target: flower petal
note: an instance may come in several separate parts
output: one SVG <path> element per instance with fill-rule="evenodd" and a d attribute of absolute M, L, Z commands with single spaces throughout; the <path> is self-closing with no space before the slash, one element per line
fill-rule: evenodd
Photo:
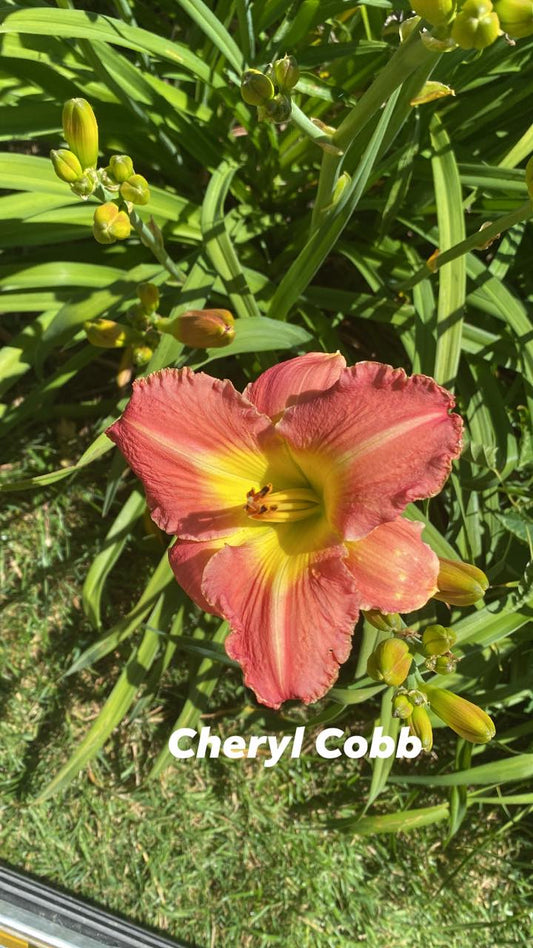
<path fill-rule="evenodd" d="M 362 362 L 344 371 L 338 383 L 315 399 L 287 409 L 277 428 L 290 446 L 292 455 L 317 493 L 323 495 L 329 521 L 346 540 L 359 540 L 381 523 L 396 519 L 410 501 L 434 495 L 440 490 L 449 473 L 452 459 L 460 455 L 462 424 L 459 415 L 449 413 L 454 404 L 453 396 L 429 377 L 417 375 L 408 378 L 403 370 L 373 362 Z"/>
<path fill-rule="evenodd" d="M 424 524 L 399 519 L 379 526 L 363 539 L 356 542 L 347 542 L 348 556 L 345 562 L 354 577 L 358 592 L 360 609 L 377 609 L 385 613 L 408 612 L 423 606 L 436 591 L 439 562 L 437 555 L 420 539 Z"/>
<path fill-rule="evenodd" d="M 202 591 L 202 583 L 204 570 L 212 556 L 223 548 L 225 542 L 224 538 L 203 541 L 185 540 L 178 540 L 169 550 L 169 561 L 177 581 L 191 599 L 205 612 L 216 614 L 214 608 L 205 598 Z"/>
<path fill-rule="evenodd" d="M 312 352 L 281 363 L 263 372 L 256 381 L 246 387 L 243 394 L 263 413 L 275 420 L 288 407 L 307 400 L 328 389 L 336 383 L 346 366 L 345 358 L 338 352 L 333 354 L 318 352 Z"/>
<path fill-rule="evenodd" d="M 178 370 L 167 369 L 138 380 L 134 385 L 132 397 L 122 417 L 107 430 L 108 435 L 119 447 L 134 471 L 144 484 L 153 519 L 164 531 L 185 537 L 207 539 L 226 534 L 249 522 L 244 510 L 247 491 L 273 481 L 282 488 L 287 484 L 305 483 L 268 418 L 260 413 L 234 389 L 231 383 L 186 369 Z"/>
<path fill-rule="evenodd" d="M 231 633 L 226 643 L 227 654 L 243 666 L 246 684 L 254 690 L 259 701 L 277 709 L 286 699 L 300 699 L 307 703 L 317 700 L 326 692 L 337 678 L 339 665 L 349 657 L 353 628 L 358 616 L 354 580 L 342 561 L 346 550 L 340 545 L 326 546 L 331 538 L 327 524 L 316 528 L 308 520 L 304 523 L 276 528 L 261 527 L 251 539 L 239 546 L 228 545 L 211 559 L 205 568 L 202 588 L 204 596 L 230 624 Z"/>

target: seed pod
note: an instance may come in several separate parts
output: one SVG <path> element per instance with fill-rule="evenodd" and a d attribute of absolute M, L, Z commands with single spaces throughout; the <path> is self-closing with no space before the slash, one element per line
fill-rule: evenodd
<path fill-rule="evenodd" d="M 483 572 L 472 564 L 439 558 L 439 571 L 437 579 L 438 591 L 433 597 L 450 605 L 465 606 L 473 604 L 482 598 L 489 585 L 489 581 Z"/>
<path fill-rule="evenodd" d="M 138 285 L 136 291 L 137 295 L 140 300 L 145 312 L 150 313 L 155 312 L 158 306 L 160 297 L 158 288 L 155 284 L 146 282 Z"/>
<path fill-rule="evenodd" d="M 95 211 L 93 222 L 93 235 L 98 242 L 102 244 L 111 244 L 118 240 L 126 239 L 131 234 L 131 223 L 129 217 L 124 211 L 120 211 L 114 202 L 109 202 L 99 206 Z"/>
<path fill-rule="evenodd" d="M 64 104 L 62 116 L 63 132 L 70 149 L 78 158 L 83 169 L 96 168 L 98 157 L 98 125 L 91 105 L 84 98 L 74 98 L 69 100 Z"/>
<path fill-rule="evenodd" d="M 446 689 L 425 686 L 424 689 L 432 709 L 446 724 L 460 736 L 472 743 L 487 743 L 495 736 L 495 727 L 493 722 L 486 712 L 468 700 Z"/>
<path fill-rule="evenodd" d="M 458 659 L 451 651 L 444 654 L 433 657 L 434 665 L 434 670 L 436 674 L 446 675 L 447 674 L 451 674 L 455 672 L 457 667 Z"/>
<path fill-rule="evenodd" d="M 533 34 L 533 0 L 496 0 L 494 7 L 499 19 L 502 30 L 514 39 L 524 38 Z"/>
<path fill-rule="evenodd" d="M 205 310 L 189 310 L 172 320 L 158 319 L 155 323 L 155 327 L 163 332 L 169 333 L 185 345 L 195 348 L 221 348 L 230 344 L 235 337 L 234 318 L 229 311 L 222 309 L 209 309 Z"/>
<path fill-rule="evenodd" d="M 497 14 L 493 10 L 493 6 L 491 0 L 466 0 L 453 22 L 451 33 L 452 39 L 463 49 L 483 49 L 494 43 L 500 32 L 500 26 Z"/>
<path fill-rule="evenodd" d="M 400 631 L 402 627 L 402 622 L 399 614 L 387 614 L 383 613 L 378 610 L 368 610 L 363 612 L 365 619 L 375 628 L 381 631 Z"/>
<path fill-rule="evenodd" d="M 394 637 L 381 642 L 368 658 L 367 665 L 367 674 L 376 681 L 384 681 L 387 685 L 398 687 L 404 682 L 410 671 L 412 659 L 408 644 L 403 640 Z"/>
<path fill-rule="evenodd" d="M 70 187 L 73 193 L 80 197 L 85 199 L 93 193 L 98 183 L 97 172 L 91 168 L 87 168 L 80 178 L 71 183 Z"/>
<path fill-rule="evenodd" d="M 392 701 L 393 708 L 392 716 L 404 720 L 408 719 L 412 715 L 414 706 L 410 701 L 406 693 L 402 692 L 395 694 Z"/>
<path fill-rule="evenodd" d="M 408 720 L 410 733 L 420 739 L 424 752 L 429 753 L 433 745 L 433 733 L 430 719 L 425 706 L 416 706 Z"/>
<path fill-rule="evenodd" d="M 456 4 L 456 0 L 411 0 L 411 6 L 414 12 L 425 19 L 433 26 L 442 26 L 447 24 L 452 19 L 455 12 Z"/>
<path fill-rule="evenodd" d="M 143 337 L 131 327 L 103 318 L 99 318 L 84 323 L 84 328 L 89 342 L 95 346 L 105 348 L 121 348 L 136 343 L 142 342 Z"/>
<path fill-rule="evenodd" d="M 113 155 L 110 159 L 109 165 L 105 170 L 114 181 L 120 184 L 122 183 L 134 175 L 134 169 L 132 160 L 129 155 Z"/>
<path fill-rule="evenodd" d="M 280 92 L 271 100 L 261 107 L 258 113 L 259 120 L 271 121 L 276 124 L 281 124 L 289 119 L 292 111 L 292 105 L 290 97 Z"/>
<path fill-rule="evenodd" d="M 424 631 L 422 636 L 423 652 L 424 656 L 436 656 L 446 654 L 456 641 L 456 636 L 452 629 L 446 628 L 440 625 L 429 625 Z"/>
<path fill-rule="evenodd" d="M 290 91 L 297 83 L 299 79 L 299 68 L 295 58 L 286 54 L 283 58 L 275 61 L 272 65 L 272 70 L 275 83 L 278 87 L 280 92 L 284 93 Z"/>
<path fill-rule="evenodd" d="M 256 69 L 249 69 L 243 73 L 241 80 L 241 96 L 246 103 L 253 106 L 259 106 L 263 105 L 274 97 L 275 89 L 272 80 L 262 72 Z"/>
<path fill-rule="evenodd" d="M 150 193 L 147 180 L 141 174 L 134 174 L 120 185 L 120 193 L 123 199 L 137 205 L 146 205 L 150 199 Z"/>
<path fill-rule="evenodd" d="M 67 183 L 72 183 L 78 180 L 84 174 L 79 160 L 75 154 L 71 151 L 66 149 L 50 150 L 50 158 L 52 162 L 55 173 L 61 180 Z"/>

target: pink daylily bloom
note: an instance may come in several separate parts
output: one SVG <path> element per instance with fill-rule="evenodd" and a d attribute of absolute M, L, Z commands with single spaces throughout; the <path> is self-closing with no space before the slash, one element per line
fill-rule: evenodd
<path fill-rule="evenodd" d="M 426 375 L 407 377 L 403 370 L 364 361 L 348 368 L 341 354 L 310 353 L 267 370 L 240 395 L 231 384 L 188 369 L 166 369 L 138 381 L 123 416 L 107 430 L 143 483 L 153 518 L 162 529 L 178 536 L 168 555 L 178 582 L 202 609 L 228 619 L 231 631 L 225 649 L 244 669 L 245 681 L 261 702 L 276 709 L 286 699 L 318 700 L 336 680 L 340 666 L 349 656 L 354 625 L 362 608 L 405 613 L 423 606 L 437 590 L 438 558 L 421 539 L 422 526 L 401 517 L 407 503 L 438 494 L 461 447 L 462 421 L 452 410 L 454 397 Z"/>

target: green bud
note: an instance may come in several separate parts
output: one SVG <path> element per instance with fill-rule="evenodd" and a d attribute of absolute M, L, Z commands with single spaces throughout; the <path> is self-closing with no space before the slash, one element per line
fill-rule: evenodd
<path fill-rule="evenodd" d="M 129 308 L 126 315 L 128 319 L 136 329 L 143 331 L 148 329 L 151 323 L 151 322 L 142 303 L 136 303 Z"/>
<path fill-rule="evenodd" d="M 108 167 L 105 169 L 108 175 L 116 182 L 120 184 L 127 180 L 129 178 L 134 175 L 134 169 L 131 157 L 127 155 L 113 155 L 110 160 Z"/>
<path fill-rule="evenodd" d="M 526 184 L 528 188 L 529 196 L 533 202 L 533 157 L 531 157 L 526 164 L 525 173 Z"/>
<path fill-rule="evenodd" d="M 473 565 L 458 561 L 439 558 L 439 571 L 437 579 L 438 592 L 434 594 L 433 598 L 451 605 L 466 606 L 473 604 L 482 599 L 489 585 L 488 579 L 482 571 Z"/>
<path fill-rule="evenodd" d="M 283 58 L 275 61 L 272 65 L 272 71 L 275 83 L 278 87 L 280 92 L 285 93 L 290 91 L 297 83 L 299 79 L 299 68 L 295 58 L 286 54 Z"/>
<path fill-rule="evenodd" d="M 496 0 L 494 7 L 499 19 L 502 30 L 514 39 L 523 38 L 533 34 L 533 0 Z"/>
<path fill-rule="evenodd" d="M 494 43 L 500 32 L 500 26 L 498 16 L 493 10 L 493 6 L 491 0 L 466 0 L 453 22 L 451 33 L 452 39 L 463 49 L 483 49 Z"/>
<path fill-rule="evenodd" d="M 135 346 L 132 353 L 133 363 L 136 367 L 142 367 L 149 363 L 154 351 L 146 345 Z"/>
<path fill-rule="evenodd" d="M 381 631 L 400 631 L 402 628 L 402 622 L 399 614 L 387 614 L 383 613 L 378 610 L 368 610 L 363 612 L 365 619 L 375 628 Z"/>
<path fill-rule="evenodd" d="M 405 692 L 400 692 L 393 696 L 392 705 L 393 707 L 392 716 L 404 720 L 410 717 L 413 712 L 413 705 Z"/>
<path fill-rule="evenodd" d="M 146 313 L 151 313 L 155 312 L 159 304 L 160 297 L 158 288 L 155 284 L 146 282 L 138 285 L 136 291 L 137 295 Z"/>
<path fill-rule="evenodd" d="M 445 654 L 452 647 L 456 640 L 455 632 L 451 629 L 438 625 L 430 625 L 424 631 L 422 636 L 423 652 L 424 656 L 436 656 Z"/>
<path fill-rule="evenodd" d="M 78 180 L 84 173 L 78 158 L 72 151 L 66 149 L 50 150 L 50 158 L 52 162 L 55 173 L 61 180 L 68 183 L 72 183 Z"/>
<path fill-rule="evenodd" d="M 453 730 L 467 741 L 483 744 L 488 742 L 495 736 L 495 726 L 490 717 L 481 709 L 471 702 L 446 689 L 425 686 L 424 690 L 427 695 L 432 710 Z"/>
<path fill-rule="evenodd" d="M 98 160 L 98 125 L 91 105 L 84 98 L 74 98 L 67 101 L 63 107 L 62 120 L 64 136 L 70 148 L 78 158 L 83 169 L 95 168 Z"/>
<path fill-rule="evenodd" d="M 150 199 L 150 193 L 147 180 L 141 174 L 134 174 L 121 184 L 120 189 L 120 194 L 124 200 L 137 205 L 144 205 L 148 203 Z"/>
<path fill-rule="evenodd" d="M 433 668 L 436 674 L 446 675 L 447 674 L 451 674 L 455 672 L 457 667 L 458 659 L 452 652 L 448 652 L 442 655 L 433 656 L 434 667 Z"/>
<path fill-rule="evenodd" d="M 425 19 L 433 26 L 443 26 L 450 22 L 455 12 L 456 4 L 456 0 L 411 0 L 411 6 L 414 12 Z"/>
<path fill-rule="evenodd" d="M 287 121 L 290 117 L 292 109 L 292 105 L 290 97 L 280 92 L 271 100 L 259 109 L 258 116 L 260 121 L 270 121 L 277 124 Z"/>
<path fill-rule="evenodd" d="M 95 211 L 93 222 L 93 234 L 96 240 L 102 244 L 111 244 L 118 240 L 126 239 L 130 235 L 131 229 L 131 223 L 129 217 L 124 211 L 120 211 L 114 202 L 109 202 L 99 206 Z"/>
<path fill-rule="evenodd" d="M 234 318 L 229 311 L 221 309 L 213 309 L 211 310 L 191 310 L 184 313 L 172 320 L 161 318 L 155 322 L 155 327 L 163 332 L 169 333 L 185 345 L 195 348 L 221 348 L 230 344 L 235 337 Z"/>
<path fill-rule="evenodd" d="M 99 318 L 84 323 L 84 328 L 86 332 L 88 340 L 94 346 L 105 348 L 121 348 L 142 341 L 142 336 L 130 327 L 104 318 Z"/>
<path fill-rule="evenodd" d="M 408 721 L 409 725 L 410 733 L 420 739 L 424 752 L 429 753 L 433 745 L 433 733 L 430 719 L 426 709 L 423 705 L 414 707 L 413 712 Z"/>
<path fill-rule="evenodd" d="M 98 183 L 98 179 L 96 171 L 92 167 L 85 170 L 82 176 L 72 183 L 71 183 L 70 187 L 73 193 L 80 197 L 85 199 L 93 193 Z"/>
<path fill-rule="evenodd" d="M 243 73 L 241 80 L 241 96 L 246 103 L 253 106 L 259 106 L 263 105 L 274 97 L 275 89 L 273 83 L 270 78 L 263 73 L 256 69 L 249 69 Z"/>
<path fill-rule="evenodd" d="M 412 659 L 408 644 L 403 640 L 394 637 L 381 642 L 368 658 L 367 665 L 367 674 L 376 681 L 384 681 L 387 685 L 397 687 L 405 681 L 410 671 Z"/>

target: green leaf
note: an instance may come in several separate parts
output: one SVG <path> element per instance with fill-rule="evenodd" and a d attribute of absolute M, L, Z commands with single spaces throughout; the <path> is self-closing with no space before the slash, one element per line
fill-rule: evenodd
<path fill-rule="evenodd" d="M 503 759 L 442 776 L 429 774 L 424 776 L 409 776 L 395 775 L 390 778 L 391 782 L 432 786 L 451 786 L 499 784 L 522 780 L 529 780 L 533 775 L 533 754 L 519 754 L 513 757 L 507 757 Z"/>

